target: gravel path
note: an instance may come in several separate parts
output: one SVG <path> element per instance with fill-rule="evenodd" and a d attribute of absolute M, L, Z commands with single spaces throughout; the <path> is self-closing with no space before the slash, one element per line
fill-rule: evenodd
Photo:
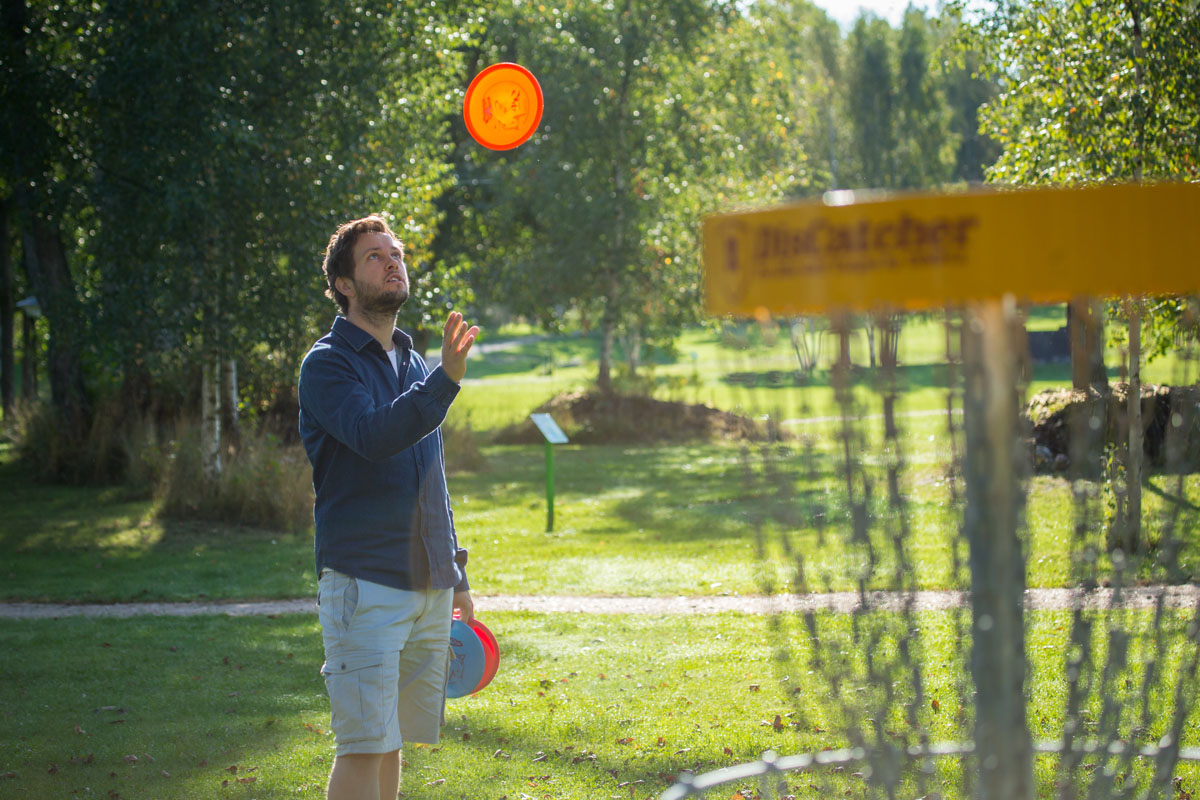
<path fill-rule="evenodd" d="M 686 597 L 619 597 L 476 595 L 475 600 L 477 611 L 523 611 L 547 613 L 690 615 L 730 612 L 764 614 L 790 610 L 825 610 L 848 613 L 860 608 L 860 596 L 855 592 L 802 595 Z M 235 616 L 301 614 L 316 613 L 312 598 L 279 601 L 216 603 L 143 603 L 92 605 L 80 604 L 0 603 L 0 619 L 52 619 L 83 616 L 89 617 L 124 618 L 147 615 L 174 616 L 222 615 Z M 871 593 L 870 604 L 886 610 L 902 610 L 909 601 L 915 611 L 942 610 L 968 604 L 967 593 L 951 591 L 921 591 L 909 596 L 892 592 Z M 1105 608 L 1114 604 L 1114 591 L 1105 588 L 1085 594 L 1066 589 L 1031 589 L 1026 592 L 1026 607 L 1031 610 L 1071 608 L 1076 597 L 1090 608 Z M 1165 595 L 1169 607 L 1197 607 L 1200 603 L 1200 585 L 1139 587 L 1122 593 L 1122 605 L 1129 608 L 1151 608 L 1159 595 Z"/>

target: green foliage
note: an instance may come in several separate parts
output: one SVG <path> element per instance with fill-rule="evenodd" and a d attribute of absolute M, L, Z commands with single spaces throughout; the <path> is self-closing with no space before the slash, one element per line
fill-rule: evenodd
<path fill-rule="evenodd" d="M 1146 364 L 1159 360 L 1189 343 L 1200 341 L 1200 318 L 1193 299 L 1174 296 L 1142 297 L 1138 308 L 1141 324 L 1141 357 Z M 1107 327 L 1108 346 L 1117 348 L 1122 354 L 1127 352 L 1130 307 L 1126 301 L 1117 300 L 1108 302 L 1108 318 L 1125 324 Z M 1129 363 L 1126 358 L 1122 370 Z"/>
<path fill-rule="evenodd" d="M 19 103 L 21 138 L 47 127 L 25 164 L 6 161 L 0 171 L 19 190 L 54 208 L 71 239 L 78 295 L 88 310 L 85 337 L 93 374 L 110 384 L 137 370 L 160 378 L 180 360 L 193 367 L 212 355 L 237 356 L 260 346 L 294 370 L 304 350 L 333 314 L 322 296 L 319 252 L 336 225 L 347 218 L 377 211 L 390 215 L 413 253 L 414 282 L 420 284 L 438 216 L 435 202 L 452 177 L 442 151 L 461 73 L 460 48 L 472 23 L 466 8 L 457 4 L 314 2 L 189 3 L 57 4 L 26 2 L 28 33 L 22 43 L 8 36 L 3 44 L 25 56 L 5 63 L 16 81 L 5 88 L 35 87 L 37 102 Z M 414 310 L 428 298 L 424 292 L 414 295 Z M 31 172 L 43 163 L 46 177 Z"/>
<path fill-rule="evenodd" d="M 1121 180 L 1194 180 L 1200 176 L 1200 68 L 1200 8 L 1184 0 L 1105 0 L 1089 3 L 1035 0 L 1019 4 L 1003 4 L 978 30 L 979 41 L 988 46 L 992 67 L 1004 90 L 982 113 L 983 127 L 1003 145 L 1002 156 L 989 171 L 990 181 L 1012 184 L 1070 183 Z"/>
<path fill-rule="evenodd" d="M 951 129 L 951 110 L 944 96 L 941 71 L 933 59 L 936 47 L 933 28 L 923 12 L 909 8 L 898 33 L 885 20 L 865 14 L 859 17 L 846 40 L 845 106 L 850 125 L 849 177 L 852 185 L 871 188 L 910 189 L 939 187 L 950 179 L 955 167 L 955 153 L 958 143 Z"/>
<path fill-rule="evenodd" d="M 778 198 L 784 187 L 795 183 L 796 150 L 779 121 L 771 92 L 780 85 L 754 41 L 759 32 L 743 17 L 707 0 L 662 0 L 652 3 L 609 5 L 570 2 L 555 8 L 530 4 L 501 7 L 489 22 L 479 63 L 518 59 L 536 74 L 546 95 L 545 114 L 540 131 L 520 149 L 497 155 L 469 145 L 456 221 L 493 257 L 476 288 L 482 303 L 501 303 L 554 329 L 567 308 L 579 309 L 588 322 L 639 341 L 665 341 L 699 313 L 700 275 L 698 256 L 699 220 L 705 211 L 730 202 Z"/>

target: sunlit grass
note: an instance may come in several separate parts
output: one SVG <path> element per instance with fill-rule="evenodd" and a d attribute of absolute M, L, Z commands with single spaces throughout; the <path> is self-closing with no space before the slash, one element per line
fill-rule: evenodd
<path fill-rule="evenodd" d="M 857 692 L 865 661 L 849 617 L 821 613 L 815 621 L 826 645 L 847 642 L 842 689 L 837 692 L 810 660 L 810 643 L 762 615 L 687 616 L 495 613 L 484 617 L 501 644 L 502 664 L 492 684 L 476 695 L 449 701 L 443 739 L 436 747 L 406 747 L 402 791 L 405 798 L 543 798 L 579 800 L 655 797 L 683 770 L 706 771 L 755 759 L 767 748 L 785 754 L 846 745 L 848 732 L 869 724 L 876 690 Z M 0 707 L 4 708 L 6 734 L 0 741 L 0 772 L 16 774 L 0 781 L 0 798 L 92 796 L 211 798 L 227 794 L 260 798 L 321 797 L 333 753 L 324 688 L 318 672 L 322 659 L 319 626 L 312 616 L 294 615 L 276 619 L 211 617 L 0 622 L 0 641 L 22 657 L 6 659 L 0 670 Z M 971 735 L 965 651 L 953 612 L 925 612 L 914 618 L 921 632 L 915 647 L 924 686 L 917 721 L 934 742 L 962 741 Z M 1068 611 L 1029 614 L 1029 717 L 1034 738 L 1060 738 L 1067 690 L 1064 669 L 1071 623 Z M 1170 614 L 1164 624 L 1168 651 L 1149 726 L 1138 741 L 1160 737 L 1169 692 L 1186 653 L 1177 619 Z M 827 797 L 863 789 L 856 767 L 793 774 L 787 782 L 799 797 Z M 1117 691 L 1137 697 L 1152 614 L 1135 611 L 1126 622 L 1141 635 Z M 928 787 L 959 798 L 957 759 L 941 759 Z M 911 688 L 899 690 L 885 723 L 891 737 L 915 736 L 903 719 Z M 906 663 L 886 635 L 875 648 L 875 664 Z M 1104 697 L 1096 694 L 1084 705 L 1084 735 L 1092 735 Z M 1098 669 L 1105 659 L 1105 625 L 1098 625 L 1092 649 Z M 1186 747 L 1200 741 L 1195 710 L 1183 730 Z M 1053 779 L 1053 759 L 1042 757 L 1036 766 L 1043 787 Z M 1181 765 L 1175 773 L 1191 788 L 1199 777 L 1195 765 Z M 1138 703 L 1130 701 L 1122 726 L 1132 726 Z M 864 618 L 859 636 L 872 628 Z M 1148 765 L 1135 767 L 1144 780 Z"/>
<path fill-rule="evenodd" d="M 839 465 L 843 456 L 833 438 L 820 438 L 811 464 L 800 440 L 778 445 L 558 446 L 554 530 L 547 533 L 543 448 L 534 446 L 485 447 L 486 469 L 449 476 L 460 542 L 469 549 L 472 585 L 479 594 L 686 595 L 763 592 L 756 564 L 760 535 L 781 577 L 774 590 L 795 589 L 792 564 L 780 546 L 785 536 L 804 558 L 809 590 L 853 590 L 865 565 L 861 552 L 847 545 L 848 513 Z M 29 522 L 0 526 L 0 538 L 10 556 L 4 568 L 4 598 L 70 601 L 237 599 L 311 596 L 314 589 L 311 531 L 295 534 L 176 521 L 145 523 L 149 504 L 103 502 L 106 490 L 70 487 L 26 491 L 11 465 L 1 465 L 15 517 Z M 880 544 L 876 586 L 897 566 L 886 540 L 888 520 L 906 514 L 908 572 L 921 589 L 961 588 L 963 574 L 954 572 L 953 544 L 959 528 L 945 469 L 950 455 L 937 416 L 911 419 L 900 443 L 906 464 L 903 505 L 888 509 L 878 432 L 869 434 L 866 461 L 876 488 L 871 527 Z M 1027 584 L 1036 587 L 1067 586 L 1077 577 L 1068 554 L 1082 549 L 1074 538 L 1076 507 L 1068 481 L 1058 476 L 1036 476 L 1029 481 Z M 1146 483 L 1144 528 L 1148 542 L 1159 541 L 1175 508 L 1176 476 L 1152 475 Z M 1181 564 L 1184 574 L 1199 572 L 1194 509 L 1200 505 L 1200 476 L 1187 476 L 1175 535 L 1182 538 Z M 1103 504 L 1092 506 L 1086 543 L 1105 551 Z M 838 422 L 803 427 L 829 437 Z M 815 514 L 823 508 L 826 531 L 819 532 Z M 1107 558 L 1101 556 L 1101 574 L 1108 574 Z M 86 530 L 102 532 L 89 544 Z"/>

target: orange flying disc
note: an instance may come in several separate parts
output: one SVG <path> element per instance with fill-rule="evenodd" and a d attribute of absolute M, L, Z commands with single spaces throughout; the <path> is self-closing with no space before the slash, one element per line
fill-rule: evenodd
<path fill-rule="evenodd" d="M 506 150 L 514 148 L 527 141 L 539 125 L 543 109 L 543 97 L 540 85 L 530 71 L 517 64 L 504 62 L 484 68 L 472 81 L 466 91 L 463 110 L 465 122 L 472 137 L 481 145 L 493 150 Z"/>

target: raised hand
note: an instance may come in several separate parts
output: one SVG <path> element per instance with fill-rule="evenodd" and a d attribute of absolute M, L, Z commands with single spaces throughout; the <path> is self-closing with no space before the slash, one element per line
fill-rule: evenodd
<path fill-rule="evenodd" d="M 473 326 L 467 327 L 460 312 L 451 311 L 444 328 L 441 349 L 442 358 L 441 363 L 444 372 L 454 383 L 459 383 L 465 375 L 467 355 L 479 332 L 479 327 Z"/>

